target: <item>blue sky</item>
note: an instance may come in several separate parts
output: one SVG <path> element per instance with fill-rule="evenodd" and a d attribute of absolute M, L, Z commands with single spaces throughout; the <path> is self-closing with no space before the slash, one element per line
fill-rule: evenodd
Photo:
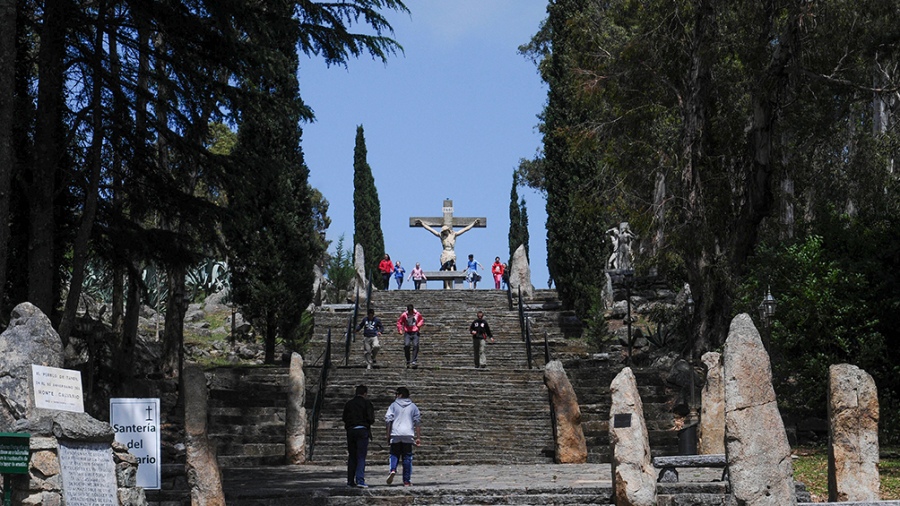
<path fill-rule="evenodd" d="M 350 61 L 347 67 L 327 67 L 320 58 L 301 59 L 299 75 L 302 99 L 315 111 L 316 122 L 304 125 L 302 145 L 310 174 L 310 183 L 325 194 L 332 222 L 327 235 L 334 246 L 342 233 L 348 246 L 353 237 L 353 153 L 357 125 L 364 125 L 368 157 L 381 203 L 381 221 L 386 251 L 409 271 L 417 261 L 427 270 L 438 270 L 441 242 L 422 228 L 409 228 L 409 216 L 440 216 L 443 198 L 453 199 L 456 217 L 487 217 L 488 228 L 474 229 L 459 237 L 455 249 L 460 260 L 471 252 L 484 266 L 487 274 L 494 257 L 508 258 L 509 200 L 513 172 L 520 158 L 532 158 L 541 145 L 537 118 L 546 100 L 546 90 L 532 62 L 517 53 L 518 46 L 528 42 L 546 16 L 546 0 L 412 0 L 407 2 L 411 14 L 388 13 L 388 18 L 405 53 L 390 58 L 386 65 L 367 57 Z M 541 289 L 547 285 L 545 214 L 544 197 L 529 188 L 518 188 L 528 207 L 532 282 Z M 488 274 L 479 288 L 492 288 Z M 408 281 L 403 289 L 413 288 Z"/>

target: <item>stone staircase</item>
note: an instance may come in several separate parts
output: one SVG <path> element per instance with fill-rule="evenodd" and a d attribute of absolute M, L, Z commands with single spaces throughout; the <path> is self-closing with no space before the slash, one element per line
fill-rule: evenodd
<path fill-rule="evenodd" d="M 588 463 L 611 463 L 609 444 L 609 422 L 611 403 L 610 385 L 615 376 L 625 367 L 622 363 L 612 363 L 605 354 L 586 359 L 573 359 L 564 361 L 566 372 L 578 398 L 582 416 L 582 425 L 588 448 Z M 674 419 L 671 409 L 672 396 L 656 371 L 650 368 L 632 367 L 637 383 L 643 406 L 652 456 L 678 455 L 678 433 L 673 429 Z"/>
<path fill-rule="evenodd" d="M 309 356 L 315 359 L 307 368 L 307 403 L 311 407 L 316 391 L 324 346 L 323 337 L 332 329 L 332 364 L 338 366 L 330 371 L 313 452 L 313 462 L 325 464 L 339 464 L 346 461 L 346 435 L 340 419 L 343 405 L 351 397 L 355 384 L 364 383 L 369 387 L 369 398 L 376 407 L 376 421 L 370 453 L 371 462 L 387 462 L 387 447 L 380 420 L 393 398 L 397 386 L 407 386 L 423 415 L 423 446 L 416 451 L 417 464 L 516 464 L 553 462 L 553 445 L 548 395 L 540 368 L 528 369 L 524 344 L 521 339 L 517 311 L 509 311 L 506 292 L 487 290 L 422 290 L 377 292 L 373 295 L 372 306 L 385 326 L 377 369 L 366 370 L 362 350 L 362 337 L 351 343 L 349 359 L 345 367 L 344 335 L 351 312 L 317 313 L 315 341 L 311 343 Z M 417 369 L 406 369 L 402 338 L 394 324 L 409 302 L 425 316 Z M 483 310 L 494 334 L 495 343 L 487 348 L 487 369 L 475 369 L 468 327 L 478 310 Z"/>

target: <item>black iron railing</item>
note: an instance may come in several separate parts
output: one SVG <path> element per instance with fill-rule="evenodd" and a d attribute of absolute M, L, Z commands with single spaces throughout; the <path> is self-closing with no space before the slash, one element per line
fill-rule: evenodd
<path fill-rule="evenodd" d="M 309 461 L 313 460 L 319 417 L 324 404 L 328 373 L 331 366 L 331 330 L 329 329 L 327 335 L 323 362 L 321 368 L 318 387 L 311 414 L 310 423 Z"/>

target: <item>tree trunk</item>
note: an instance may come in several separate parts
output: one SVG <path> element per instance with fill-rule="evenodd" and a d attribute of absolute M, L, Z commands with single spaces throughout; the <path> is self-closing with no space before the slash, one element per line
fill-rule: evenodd
<path fill-rule="evenodd" d="M 104 0 L 99 3 L 93 59 L 92 107 L 92 140 L 88 159 L 91 171 L 88 186 L 85 190 L 85 200 L 80 224 L 73 247 L 72 272 L 65 308 L 59 327 L 59 335 L 64 346 L 67 344 L 73 327 L 84 280 L 85 266 L 88 258 L 90 238 L 98 203 L 98 193 L 102 163 L 102 150 L 104 141 L 102 91 L 103 83 L 103 40 L 106 5 Z"/>
<path fill-rule="evenodd" d="M 29 301 L 48 315 L 52 314 L 54 303 L 53 283 L 55 270 L 54 261 L 54 182 L 58 164 L 61 158 L 60 126 L 64 84 L 63 67 L 65 52 L 66 16 L 66 2 L 62 1 L 45 2 L 44 21 L 40 36 L 41 41 L 38 56 L 39 81 L 37 86 L 38 95 L 35 130 L 35 149 L 29 200 L 28 295 Z"/>
<path fill-rule="evenodd" d="M 277 321 L 271 309 L 266 311 L 266 317 L 265 355 L 264 363 L 269 364 L 275 364 L 275 349 L 277 333 Z"/>
<path fill-rule="evenodd" d="M 167 269 L 168 297 L 165 316 L 165 327 L 162 339 L 163 350 L 160 367 L 161 372 L 168 378 L 180 377 L 183 351 L 183 337 L 184 319 L 188 302 L 185 297 L 186 292 L 185 285 L 186 267 L 180 266 L 171 266 Z"/>
<path fill-rule="evenodd" d="M 128 283 L 127 298 L 123 323 L 122 338 L 120 347 L 118 367 L 119 367 L 121 383 L 124 387 L 120 395 L 129 397 L 132 384 L 133 370 L 138 331 L 141 303 L 141 290 L 140 267 L 132 266 L 128 272 Z"/>
<path fill-rule="evenodd" d="M 7 262 L 9 250 L 10 234 L 9 218 L 11 193 L 11 176 L 15 162 L 13 143 L 13 123 L 15 103 L 16 35 L 16 0 L 0 0 L 0 305 L 4 301 L 7 276 Z"/>

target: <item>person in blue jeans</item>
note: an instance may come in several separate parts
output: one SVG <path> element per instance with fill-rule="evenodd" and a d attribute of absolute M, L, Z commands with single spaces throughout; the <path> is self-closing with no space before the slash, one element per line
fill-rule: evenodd
<path fill-rule="evenodd" d="M 413 453 L 413 445 L 420 446 L 421 442 L 421 432 L 420 428 L 421 416 L 419 409 L 411 400 L 409 390 L 405 387 L 399 387 L 396 391 L 396 399 L 389 407 L 385 416 L 387 436 L 390 447 L 390 467 L 387 484 L 391 485 L 396 474 L 398 464 L 402 461 L 403 467 L 403 486 L 411 486 L 411 480 Z"/>
<path fill-rule="evenodd" d="M 355 390 L 355 397 L 345 404 L 342 417 L 347 434 L 348 451 L 347 472 L 347 482 L 349 487 L 369 488 L 365 482 L 365 470 L 368 446 L 371 435 L 371 425 L 374 421 L 374 406 L 367 398 L 367 387 L 363 385 L 358 385 Z"/>

